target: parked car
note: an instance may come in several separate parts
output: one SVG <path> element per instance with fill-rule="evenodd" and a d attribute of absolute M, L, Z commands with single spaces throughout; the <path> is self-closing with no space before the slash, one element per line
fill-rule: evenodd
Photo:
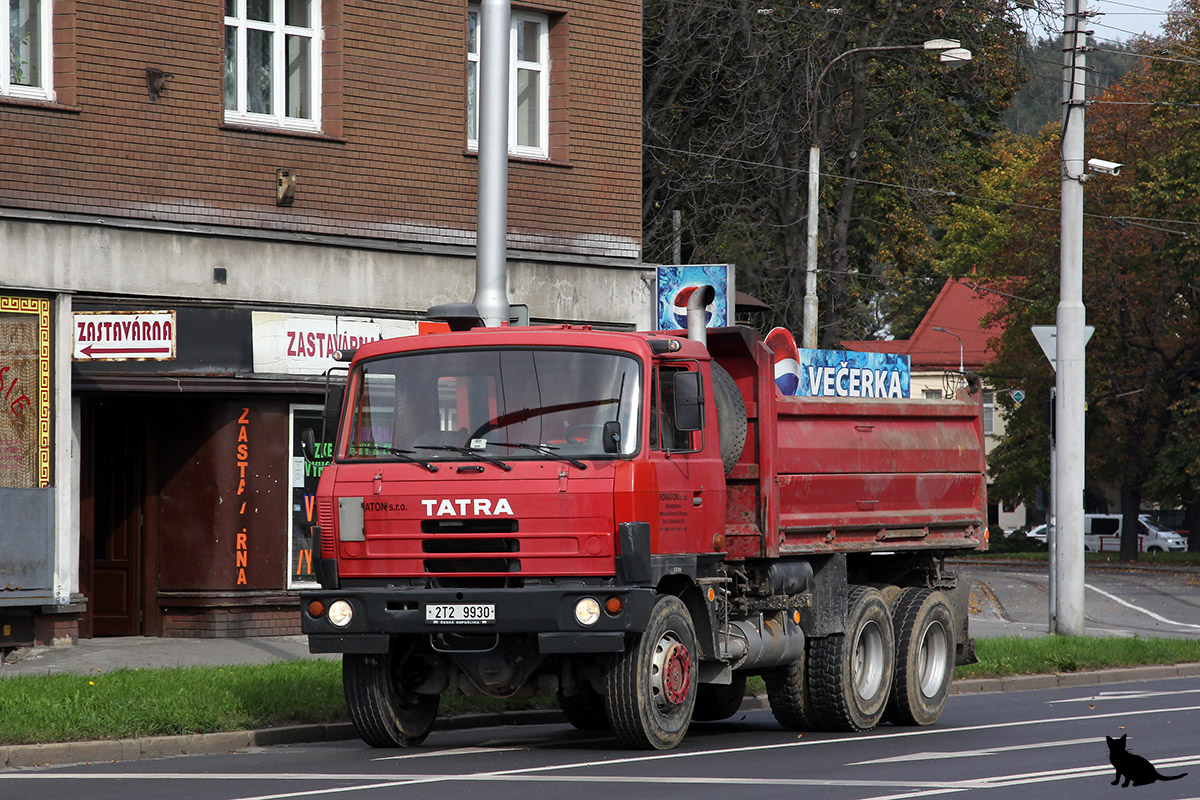
<path fill-rule="evenodd" d="M 1084 538 L 1085 552 L 1119 552 L 1122 526 L 1122 516 L 1117 514 L 1084 514 Z M 1163 551 L 1178 552 L 1187 550 L 1187 541 L 1185 537 L 1173 531 L 1161 527 L 1150 521 L 1148 515 L 1140 515 L 1139 552 L 1158 552 Z M 1048 526 L 1041 523 L 1026 532 L 1025 537 L 1046 543 Z"/>
<path fill-rule="evenodd" d="M 1118 514 L 1084 514 L 1084 542 L 1086 551 L 1097 552 L 1119 552 L 1122 528 L 1122 516 Z M 1187 540 L 1175 532 L 1161 527 L 1150 521 L 1148 515 L 1139 515 L 1139 552 L 1158 552 L 1163 551 L 1180 552 L 1187 550 Z"/>

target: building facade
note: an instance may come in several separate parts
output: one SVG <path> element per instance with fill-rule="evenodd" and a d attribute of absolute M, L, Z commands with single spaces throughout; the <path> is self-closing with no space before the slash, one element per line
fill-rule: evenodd
<path fill-rule="evenodd" d="M 298 458 L 299 432 L 317 423 L 332 351 L 379 337 L 418 334 L 427 307 L 474 296 L 479 11 L 465 0 L 394 4 L 338 0 L 212 0 L 134 4 L 79 0 L 15 0 L 0 7 L 11 40 L 0 70 L 0 496 L 0 648 L 79 635 L 229 636 L 297 631 L 295 591 L 312 579 L 305 522 L 319 468 Z M 514 8 L 510 35 L 508 295 L 537 322 L 575 321 L 622 330 L 650 325 L 654 274 L 640 259 L 641 6 L 624 0 L 562 0 Z"/>

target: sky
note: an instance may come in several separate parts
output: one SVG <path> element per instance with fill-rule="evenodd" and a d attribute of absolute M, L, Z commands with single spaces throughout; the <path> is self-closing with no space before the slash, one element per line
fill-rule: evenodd
<path fill-rule="evenodd" d="M 1088 9 L 1102 12 L 1103 16 L 1092 17 L 1091 26 L 1098 38 L 1124 40 L 1143 33 L 1155 35 L 1161 32 L 1161 26 L 1165 20 L 1171 0 L 1088 0 Z"/>
<path fill-rule="evenodd" d="M 1123 41 L 1142 34 L 1158 35 L 1172 0 L 1086 0 L 1087 9 L 1093 13 L 1089 26 L 1098 40 Z M 1062 29 L 1062 20 L 1059 16 L 1054 29 L 1039 35 L 1059 36 Z M 1064 3 L 1059 1 L 1058 6 L 1060 15 Z"/>

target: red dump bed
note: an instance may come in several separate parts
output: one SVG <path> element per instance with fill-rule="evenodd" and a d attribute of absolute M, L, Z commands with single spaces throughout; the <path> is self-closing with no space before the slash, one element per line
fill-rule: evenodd
<path fill-rule="evenodd" d="M 709 337 L 713 356 L 733 375 L 747 402 L 748 438 L 740 461 L 728 477 L 727 546 L 731 555 L 745 557 L 822 553 L 982 547 L 986 528 L 985 466 L 980 393 L 961 392 L 957 400 L 829 398 L 785 397 L 775 387 L 772 353 L 759 341 L 731 333 Z"/>

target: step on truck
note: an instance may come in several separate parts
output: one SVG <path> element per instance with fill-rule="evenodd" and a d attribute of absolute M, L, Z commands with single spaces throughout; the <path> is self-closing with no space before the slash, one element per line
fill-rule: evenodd
<path fill-rule="evenodd" d="M 944 565 L 945 556 L 986 547 L 985 472 L 979 386 L 963 389 L 954 400 L 785 397 L 776 387 L 772 353 L 757 334 L 743 327 L 682 332 L 603 332 L 583 326 L 473 328 L 460 320 L 450 332 L 373 342 L 341 355 L 349 371 L 327 394 L 325 433 L 335 452 L 320 478 L 313 531 L 319 589 L 301 593 L 301 617 L 313 653 L 343 653 L 343 687 L 353 724 L 368 745 L 390 747 L 419 745 L 434 727 L 441 695 L 451 691 L 505 698 L 552 692 L 573 727 L 608 731 L 629 748 L 668 749 L 677 746 L 693 721 L 722 720 L 738 712 L 748 676 L 762 675 L 773 715 L 784 728 L 861 731 L 881 724 L 930 725 L 947 702 L 954 666 L 974 659 L 968 628 L 968 586 Z"/>

